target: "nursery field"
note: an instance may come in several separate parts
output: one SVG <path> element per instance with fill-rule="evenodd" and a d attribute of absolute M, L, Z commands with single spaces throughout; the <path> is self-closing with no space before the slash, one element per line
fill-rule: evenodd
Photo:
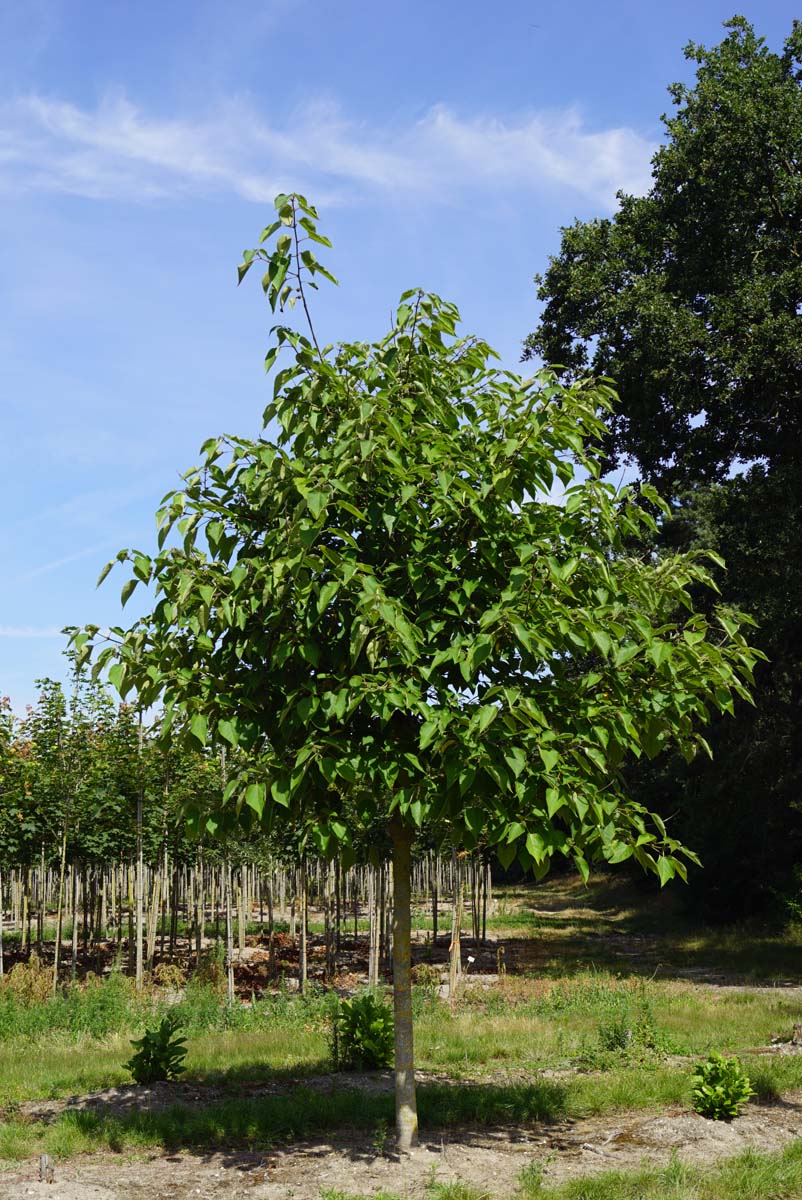
<path fill-rule="evenodd" d="M 225 1005 L 225 975 L 211 958 L 190 979 L 158 968 L 142 992 L 115 970 L 87 978 L 51 996 L 49 968 L 18 965 L 0 987 L 0 1197 L 86 1198 L 224 1196 L 321 1198 L 418 1196 L 441 1200 L 515 1196 L 581 1200 L 802 1197 L 802 1055 L 792 1041 L 794 1024 L 802 1019 L 799 935 L 792 929 L 781 935 L 750 926 L 704 931 L 685 923 L 670 892 L 644 896 L 623 881 L 595 877 L 588 888 L 571 877 L 496 891 L 483 947 L 462 937 L 462 977 L 454 997 L 447 995 L 448 939 L 433 948 L 426 911 L 417 911 L 415 1003 L 421 1146 L 404 1162 L 394 1157 L 391 1073 L 334 1071 L 330 1026 L 340 996 L 364 983 L 367 951 L 360 936 L 343 946 L 342 968 L 332 988 L 312 982 L 302 997 L 285 986 L 251 987 L 263 951 L 259 932 L 250 934 L 235 970 L 238 1001 Z M 739 1056 L 755 1094 L 733 1121 L 710 1121 L 691 1110 L 692 1067 L 712 1051 Z M 131 1040 L 172 1012 L 187 1040 L 186 1073 L 173 1082 L 133 1085 L 126 1063 Z M 311 912 L 310 957 L 325 950 Z M 56 1182 L 39 1181 L 41 1155 L 49 1156 Z"/>

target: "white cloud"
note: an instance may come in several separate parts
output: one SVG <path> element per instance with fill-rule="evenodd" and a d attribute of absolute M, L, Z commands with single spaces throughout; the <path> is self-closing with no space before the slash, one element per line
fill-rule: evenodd
<path fill-rule="evenodd" d="M 60 628 L 52 627 L 10 626 L 0 625 L 0 638 L 17 639 L 43 639 L 60 638 L 64 635 Z"/>
<path fill-rule="evenodd" d="M 616 189 L 642 192 L 649 184 L 649 162 L 656 146 L 632 128 L 590 129 L 578 109 L 535 112 L 512 118 L 486 116 L 463 117 L 446 106 L 433 107 L 422 119 L 401 129 L 350 122 L 333 103 L 315 103 L 280 125 L 270 123 L 241 100 L 226 102 L 209 118 L 193 120 L 150 116 L 120 94 L 107 96 L 95 109 L 83 109 L 66 101 L 31 95 L 0 106 L 0 187 L 60 191 L 100 200 L 146 201 L 190 194 L 230 191 L 255 202 L 269 201 L 280 188 L 314 185 L 317 197 L 326 184 L 336 197 L 349 198 L 355 189 L 377 188 L 449 201 L 470 189 L 524 189 L 530 193 L 553 187 L 567 188 L 612 208 Z"/>

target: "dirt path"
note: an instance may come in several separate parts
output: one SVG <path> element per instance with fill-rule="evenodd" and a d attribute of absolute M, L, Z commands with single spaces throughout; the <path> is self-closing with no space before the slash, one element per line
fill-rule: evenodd
<path fill-rule="evenodd" d="M 686 1161 L 707 1165 L 750 1148 L 766 1151 L 777 1150 L 802 1134 L 802 1096 L 800 1092 L 772 1105 L 748 1105 L 739 1119 L 730 1123 L 708 1121 L 681 1108 L 662 1113 L 638 1112 L 515 1129 L 462 1130 L 424 1141 L 412 1158 L 401 1163 L 389 1152 L 378 1154 L 372 1135 L 336 1134 L 258 1153 L 192 1153 L 86 1156 L 57 1164 L 55 1183 L 38 1183 L 38 1162 L 26 1162 L 0 1174 L 1 1200 L 31 1200 L 37 1196 L 55 1200 L 188 1200 L 192 1197 L 250 1197 L 257 1200 L 318 1200 L 322 1190 L 335 1190 L 369 1197 L 382 1190 L 414 1198 L 423 1196 L 432 1179 L 442 1183 L 458 1180 L 482 1189 L 495 1198 L 513 1195 L 519 1173 L 532 1162 L 542 1163 L 545 1182 L 554 1183 L 611 1169 L 623 1170 L 667 1163 L 673 1151 Z"/>

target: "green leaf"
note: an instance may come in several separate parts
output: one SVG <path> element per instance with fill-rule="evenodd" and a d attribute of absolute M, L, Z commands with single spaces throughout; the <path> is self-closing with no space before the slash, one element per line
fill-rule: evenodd
<path fill-rule="evenodd" d="M 121 590 L 121 603 L 123 608 L 138 585 L 139 579 L 133 578 L 126 581 Z"/>
<path fill-rule="evenodd" d="M 499 710 L 497 706 L 489 704 L 480 707 L 477 711 L 476 716 L 478 732 L 481 734 L 485 732 L 490 725 L 496 718 L 499 714 Z"/>
<path fill-rule="evenodd" d="M 601 630 L 593 630 L 591 634 L 593 640 L 604 656 L 609 656 L 612 646 L 612 642 L 608 634 Z"/>
<path fill-rule="evenodd" d="M 126 668 L 124 663 L 116 662 L 108 669 L 108 677 L 111 683 L 121 695 L 124 694 L 123 690 L 126 673 Z"/>
<path fill-rule="evenodd" d="M 541 746 L 539 749 L 540 756 L 547 771 L 552 772 L 560 760 L 560 756 L 557 751 Z"/>
<path fill-rule="evenodd" d="M 553 787 L 546 788 L 546 802 L 548 814 L 551 819 L 555 815 L 564 805 L 562 797 L 558 789 Z"/>
<path fill-rule="evenodd" d="M 236 719 L 229 720 L 224 719 L 217 722 L 217 734 L 234 747 L 238 746 L 239 738 Z"/>
<path fill-rule="evenodd" d="M 673 860 L 664 856 L 657 858 L 657 871 L 661 886 L 663 886 L 673 878 L 674 874 L 674 869 Z"/>
<path fill-rule="evenodd" d="M 107 563 L 102 570 L 98 578 L 96 586 L 100 586 L 116 563 L 116 558 Z"/>
<path fill-rule="evenodd" d="M 422 724 L 419 734 L 419 748 L 422 752 L 430 745 L 439 732 L 440 726 L 439 721 L 435 719 L 429 719 Z"/>
<path fill-rule="evenodd" d="M 279 776 L 272 781 L 271 786 L 271 795 L 275 802 L 283 807 L 289 808 L 291 799 L 291 788 L 289 778 L 285 776 Z"/>
<path fill-rule="evenodd" d="M 190 733 L 197 743 L 202 747 L 206 745 L 208 721 L 204 713 L 196 713 L 191 716 L 189 724 Z"/>
<path fill-rule="evenodd" d="M 249 784 L 246 788 L 245 793 L 245 802 L 248 807 L 254 811 L 259 819 L 262 818 L 265 806 L 267 789 L 263 782 Z"/>
<path fill-rule="evenodd" d="M 313 518 L 317 519 L 320 515 L 328 503 L 329 497 L 327 493 L 319 491 L 312 491 L 306 494 L 306 504 Z"/>

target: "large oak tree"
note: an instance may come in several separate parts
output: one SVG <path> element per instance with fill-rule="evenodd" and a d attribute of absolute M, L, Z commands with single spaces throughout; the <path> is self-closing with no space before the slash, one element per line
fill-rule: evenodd
<path fill-rule="evenodd" d="M 723 554 L 730 571 L 718 580 L 727 599 L 755 615 L 761 628 L 756 641 L 771 661 L 761 668 L 758 710 L 739 709 L 737 723 L 717 726 L 711 736 L 717 748 L 715 766 L 674 764 L 658 781 L 651 773 L 645 785 L 651 795 L 661 787 L 668 807 L 684 806 L 683 825 L 702 852 L 707 870 L 699 880 L 704 900 L 723 914 L 749 909 L 783 885 L 802 850 L 798 797 L 802 779 L 802 639 L 802 131 L 802 24 L 795 22 L 781 52 L 772 51 L 743 17 L 735 17 L 719 46 L 688 45 L 685 55 L 697 66 L 694 83 L 669 88 L 674 107 L 665 120 L 666 141 L 653 160 L 652 186 L 645 196 L 622 195 L 614 217 L 577 223 L 563 230 L 561 248 L 539 280 L 541 322 L 525 344 L 525 356 L 565 364 L 567 379 L 590 372 L 615 378 L 622 401 L 606 419 L 608 463 L 628 459 L 672 501 L 673 519 L 662 526 L 671 547 L 705 545 Z"/>

